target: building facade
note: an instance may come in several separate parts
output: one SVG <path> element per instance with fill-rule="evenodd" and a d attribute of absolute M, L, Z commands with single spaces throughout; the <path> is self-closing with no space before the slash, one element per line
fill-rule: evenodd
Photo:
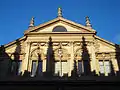
<path fill-rule="evenodd" d="M 36 75 L 43 76 L 46 74 L 49 75 L 57 76 L 61 77 L 66 76 L 70 77 L 76 75 L 79 77 L 83 75 L 92 75 L 92 72 L 93 73 L 98 76 L 104 75 L 105 76 L 113 75 L 117 75 L 117 72 L 119 72 L 120 49 L 119 45 L 117 45 L 101 38 L 96 35 L 97 34 L 96 30 L 93 29 L 90 23 L 90 21 L 88 17 L 86 17 L 86 24 L 85 26 L 63 18 L 61 8 L 59 8 L 58 11 L 58 17 L 52 20 L 40 25 L 36 26 L 34 26 L 34 18 L 31 19 L 30 24 L 28 30 L 25 30 L 24 35 L 23 37 L 16 40 L 0 47 L 0 68 L 1 76 L 5 76 L 8 72 L 13 74 L 11 75 L 24 75 L 26 71 L 27 73 L 28 71 L 31 77 L 35 77 Z"/>

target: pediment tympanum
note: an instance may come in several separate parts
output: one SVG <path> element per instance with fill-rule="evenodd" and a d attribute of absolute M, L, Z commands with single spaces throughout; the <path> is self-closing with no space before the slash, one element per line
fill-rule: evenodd
<path fill-rule="evenodd" d="M 58 27 L 58 26 L 66 28 L 67 31 L 65 32 L 73 32 L 88 33 L 96 33 L 96 31 L 94 29 L 86 27 L 86 26 L 73 22 L 69 20 L 65 19 L 61 17 L 59 17 L 55 19 L 43 24 L 36 26 L 33 27 L 25 31 L 24 34 L 35 32 L 48 32 L 46 33 L 50 32 L 54 32 L 54 28 Z"/>

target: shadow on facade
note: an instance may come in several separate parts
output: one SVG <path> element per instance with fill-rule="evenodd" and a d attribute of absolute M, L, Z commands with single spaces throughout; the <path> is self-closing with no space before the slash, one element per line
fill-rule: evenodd
<path fill-rule="evenodd" d="M 19 67 L 20 57 L 21 49 L 21 45 L 18 39 L 16 41 L 16 48 L 14 54 L 13 52 L 14 60 L 12 60 L 11 67 L 12 71 L 11 69 L 11 76 L 16 76 L 20 74 L 19 69 L 18 71 Z"/>
<path fill-rule="evenodd" d="M 12 80 L 20 80 L 24 78 L 30 79 L 31 72 L 30 72 L 27 70 L 24 71 L 23 76 L 21 70 L 19 70 L 21 66 L 20 64 L 22 64 L 22 59 L 21 61 L 20 55 L 22 55 L 21 50 L 21 44 L 19 40 L 17 38 L 16 43 L 16 48 L 14 54 L 13 52 L 14 60 L 11 61 L 11 68 L 13 68 L 10 73 L 11 74 L 10 77 L 14 79 Z"/>
<path fill-rule="evenodd" d="M 13 55 L 14 56 L 14 60 L 11 59 L 11 55 L 10 57 L 5 51 L 5 48 L 3 44 L 0 48 L 0 78 L 1 80 L 9 78 L 13 77 L 11 78 L 17 77 L 16 79 L 16 80 L 20 79 L 18 77 L 23 78 L 21 77 L 25 78 L 24 77 L 29 79 L 31 78 L 30 74 L 32 73 L 26 70 L 22 76 L 20 71 L 18 76 L 18 70 L 19 66 L 18 63 L 20 59 L 21 48 L 21 44 L 20 44 L 19 40 L 16 40 L 16 44 L 17 46 Z M 83 69 L 83 73 L 79 74 L 78 73 L 78 69 L 77 64 L 78 64 L 74 59 L 74 67 L 71 73 L 71 77 L 65 76 L 68 78 L 77 78 L 81 76 L 97 76 L 95 71 L 91 72 L 90 61 L 90 57 L 87 47 L 86 41 L 84 37 L 82 37 L 82 56 L 80 57 L 82 57 L 81 61 L 82 59 Z M 55 60 L 53 46 L 52 38 L 50 36 L 49 39 L 47 53 L 46 58 L 47 56 L 46 63 L 46 72 L 39 72 L 39 65 L 38 65 L 36 73 L 36 76 L 35 77 L 43 78 L 44 77 L 53 77 L 55 73 L 54 74 L 55 70 Z M 118 45 L 116 45 L 116 57 L 119 68 L 120 70 L 120 49 Z M 111 74 L 110 72 L 109 76 L 120 76 L 120 71 L 117 71 L 115 75 L 114 70 L 114 68 L 112 62 L 110 62 L 111 66 Z M 41 60 L 41 56 L 39 53 L 38 56 L 38 62 L 43 60 Z M 104 74 L 100 74 L 100 76 L 105 76 Z M 61 78 L 60 76 L 56 76 L 56 77 Z M 13 65 L 13 61 L 15 62 Z M 12 71 L 11 69 L 12 66 Z M 64 76 L 63 77 L 64 79 Z"/>
<path fill-rule="evenodd" d="M 8 76 L 9 78 L 10 73 L 11 61 L 10 63 L 11 59 L 10 56 L 5 52 L 5 48 L 4 45 L 1 45 L 0 50 L 0 80 L 4 80 L 5 79 L 6 80 Z"/>
<path fill-rule="evenodd" d="M 108 74 L 108 76 L 115 76 L 114 68 L 111 60 L 110 63 L 110 67 L 111 73 Z"/>
<path fill-rule="evenodd" d="M 120 76 L 120 47 L 119 45 L 115 44 L 115 49 L 116 47 L 115 51 L 116 51 L 115 55 L 116 53 L 115 58 L 117 61 L 118 65 L 118 69 L 119 69 L 116 73 L 116 76 Z"/>
<path fill-rule="evenodd" d="M 52 39 L 53 38 L 49 37 L 48 47 L 47 51 L 47 55 L 46 58 L 47 56 L 46 63 L 46 72 L 44 72 L 44 76 L 46 77 L 50 77 L 54 76 L 55 66 L 55 62 L 54 64 L 55 60 L 54 56 L 53 45 Z"/>
<path fill-rule="evenodd" d="M 36 74 L 37 78 L 38 77 L 42 76 L 43 73 L 39 71 L 42 69 L 42 65 L 39 65 L 39 62 L 42 62 L 41 56 L 38 52 L 38 64 Z"/>
<path fill-rule="evenodd" d="M 76 77 L 85 76 L 89 76 L 93 73 L 96 74 L 94 73 L 96 72 L 91 72 L 90 63 L 90 56 L 88 52 L 87 45 L 84 37 L 82 37 L 82 53 L 81 57 L 83 58 L 81 58 L 82 66 L 81 67 L 83 71 L 80 71 L 82 72 L 78 74 L 77 62 L 74 60 L 74 67 L 71 74 L 71 77 Z"/>
<path fill-rule="evenodd" d="M 90 75 L 91 73 L 90 60 L 90 56 L 88 51 L 86 42 L 84 37 L 82 37 L 82 58 L 84 71 L 84 75 L 87 76 L 85 75 Z"/>
<path fill-rule="evenodd" d="M 95 71 L 91 72 L 90 61 L 90 56 L 88 51 L 86 42 L 84 37 L 82 37 L 82 60 L 81 58 L 83 65 L 83 74 L 82 72 L 79 76 L 78 73 L 77 63 L 74 59 L 74 67 L 71 73 L 71 77 L 66 76 L 68 77 L 66 78 L 78 78 L 80 76 L 98 76 Z M 47 54 L 46 58 L 47 56 L 46 65 L 46 72 L 43 72 L 41 76 L 38 71 L 39 71 L 39 65 L 36 73 L 37 76 L 44 77 L 52 77 L 54 76 L 55 68 L 55 64 L 54 60 L 55 62 L 53 47 L 52 43 L 52 39 L 50 36 L 48 44 Z M 115 76 L 114 69 L 112 62 L 110 62 L 111 68 L 111 73 L 107 76 Z M 120 55 L 118 53 L 118 47 L 116 47 L 116 57 L 118 64 L 120 59 L 119 58 Z M 30 72 L 26 71 L 23 76 L 30 76 Z M 42 56 L 38 55 L 38 60 L 41 61 L 41 57 Z M 116 76 L 120 75 L 119 72 L 120 71 L 118 71 Z M 105 76 L 104 74 L 100 74 L 100 76 Z M 56 77 L 61 78 L 60 76 L 56 76 Z"/>
<path fill-rule="evenodd" d="M 77 68 L 77 63 L 75 59 L 74 62 L 74 66 L 72 71 L 71 72 L 71 76 L 72 78 L 77 77 L 78 77 Z"/>

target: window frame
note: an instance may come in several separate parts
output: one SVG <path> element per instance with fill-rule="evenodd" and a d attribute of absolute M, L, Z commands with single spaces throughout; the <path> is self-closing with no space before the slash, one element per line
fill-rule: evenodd
<path fill-rule="evenodd" d="M 38 65 L 37 66 L 38 70 L 38 74 L 41 74 L 43 71 L 43 61 L 42 60 L 38 60 Z M 41 62 L 41 67 L 40 65 L 41 68 L 41 72 L 39 69 L 39 62 Z"/>
<path fill-rule="evenodd" d="M 32 77 L 36 76 L 37 68 L 37 60 L 32 60 L 31 71 L 31 77 Z M 36 62 L 36 70 L 33 76 L 33 62 Z"/>
<path fill-rule="evenodd" d="M 110 60 L 99 60 L 99 62 L 103 62 L 104 73 L 101 73 L 100 69 L 99 70 L 99 72 L 102 74 L 106 74 L 104 75 L 111 73 L 111 65 Z M 106 67 L 105 62 L 108 61 L 109 63 L 109 67 L 110 71 L 108 72 L 106 71 Z M 99 69 L 100 67 L 100 63 L 99 65 Z"/>
<path fill-rule="evenodd" d="M 12 60 L 11 63 L 11 67 L 10 72 L 16 75 L 20 75 L 21 73 L 22 61 L 23 60 Z M 21 66 L 19 66 L 19 62 L 21 62 Z M 15 63 L 15 66 L 13 66 L 13 63 Z M 12 68 L 13 68 L 13 69 L 12 70 Z"/>
<path fill-rule="evenodd" d="M 55 60 L 54 62 L 56 65 L 56 62 L 58 62 L 60 67 L 57 73 L 56 72 L 56 66 L 55 64 L 54 73 L 55 76 L 60 76 L 61 70 L 60 60 Z M 62 65 L 62 76 L 63 76 L 69 73 L 69 69 L 67 72 L 68 73 L 63 73 L 63 63 L 62 62 L 66 62 L 67 64 L 67 68 L 69 65 L 68 64 L 68 60 L 61 60 Z M 59 72 L 59 73 L 58 74 L 58 72 Z"/>
<path fill-rule="evenodd" d="M 22 74 L 21 73 L 22 64 L 22 60 L 18 60 L 17 63 L 18 66 L 17 71 L 18 69 L 17 74 L 18 75 Z"/>
<path fill-rule="evenodd" d="M 52 30 L 52 32 L 68 32 L 67 30 L 64 26 L 58 25 L 60 26 L 55 26 Z M 58 30 L 59 31 L 57 31 L 57 30 Z M 60 31 L 61 30 L 63 31 Z"/>

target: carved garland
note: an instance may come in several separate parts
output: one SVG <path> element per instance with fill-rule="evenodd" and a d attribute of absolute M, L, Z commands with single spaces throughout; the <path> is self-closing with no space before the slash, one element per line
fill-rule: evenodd
<path fill-rule="evenodd" d="M 66 49 L 64 48 L 62 48 L 62 56 L 61 60 L 65 61 L 63 60 L 69 60 L 70 59 L 70 55 Z M 54 54 L 55 60 L 60 60 L 59 54 L 58 53 L 58 49 L 60 48 L 58 48 L 54 50 Z"/>

